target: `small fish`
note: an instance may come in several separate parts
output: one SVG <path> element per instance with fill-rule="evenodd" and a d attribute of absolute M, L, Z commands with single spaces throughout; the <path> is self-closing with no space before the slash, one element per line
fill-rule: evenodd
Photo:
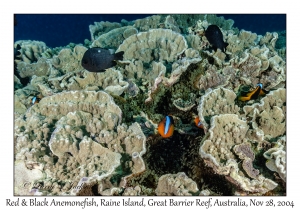
<path fill-rule="evenodd" d="M 33 105 L 38 103 L 38 102 L 42 99 L 36 96 L 35 96 L 31 99 L 30 103 Z"/>
<path fill-rule="evenodd" d="M 158 133 L 164 138 L 168 138 L 172 136 L 174 131 L 174 121 L 172 116 L 169 115 L 167 116 L 159 123 L 158 128 Z"/>
<path fill-rule="evenodd" d="M 195 125 L 199 128 L 203 128 L 201 129 L 205 128 L 203 126 L 203 122 L 202 124 L 198 116 L 194 119 Z"/>
<path fill-rule="evenodd" d="M 107 69 L 112 67 L 116 65 L 115 59 L 116 60 L 122 60 L 124 52 L 122 51 L 115 54 L 114 54 L 112 50 L 97 47 L 95 48 L 91 48 L 86 51 L 83 56 L 81 63 L 82 67 L 91 72 L 103 72 Z"/>
<path fill-rule="evenodd" d="M 205 32 L 205 35 L 207 39 L 212 46 L 215 51 L 218 49 L 216 48 L 218 48 L 225 53 L 225 50 L 228 45 L 228 43 L 224 42 L 223 39 L 223 35 L 220 29 L 217 25 L 209 25 Z"/>
<path fill-rule="evenodd" d="M 256 88 L 253 90 L 249 92 L 244 95 L 239 96 L 239 98 L 238 99 L 242 101 L 246 101 L 250 100 L 257 99 L 259 95 L 265 95 L 266 93 L 266 91 L 262 89 L 263 85 L 260 83 L 258 83 Z"/>

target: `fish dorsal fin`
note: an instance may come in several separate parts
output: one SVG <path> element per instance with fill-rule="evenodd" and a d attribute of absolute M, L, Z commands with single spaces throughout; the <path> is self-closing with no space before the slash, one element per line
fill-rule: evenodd
<path fill-rule="evenodd" d="M 108 49 L 110 53 L 110 54 L 114 54 L 115 52 L 115 50 L 113 49 Z"/>

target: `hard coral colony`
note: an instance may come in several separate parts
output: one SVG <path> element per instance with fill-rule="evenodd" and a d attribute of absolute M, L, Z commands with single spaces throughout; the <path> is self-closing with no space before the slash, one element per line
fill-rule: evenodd
<path fill-rule="evenodd" d="M 260 35 L 233 27 L 233 21 L 214 15 L 189 15 L 156 15 L 130 22 L 114 23 L 101 21 L 90 25 L 91 41 L 77 45 L 71 44 L 65 47 L 49 48 L 41 41 L 21 40 L 15 42 L 15 75 L 14 80 L 15 154 L 14 195 L 236 195 L 286 195 L 286 92 L 285 87 L 286 79 L 285 46 L 279 46 L 275 43 L 279 37 L 277 32 Z M 245 91 L 244 87 L 254 88 Z M 112 54 L 108 49 L 116 50 Z M 87 52 L 93 52 L 88 56 Z"/>

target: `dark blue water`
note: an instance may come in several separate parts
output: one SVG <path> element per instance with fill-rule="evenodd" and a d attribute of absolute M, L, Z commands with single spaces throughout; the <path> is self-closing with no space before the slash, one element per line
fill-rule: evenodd
<path fill-rule="evenodd" d="M 89 25 L 102 21 L 119 22 L 123 19 L 130 21 L 150 16 L 150 14 L 103 14 L 99 15 L 93 14 L 77 14 L 73 15 L 53 14 L 48 15 L 44 14 L 16 14 L 17 24 L 14 28 L 14 40 L 36 40 L 45 42 L 48 47 L 55 47 L 64 46 L 72 42 L 77 44 L 84 42 L 84 39 L 91 39 L 89 29 Z M 235 22 L 234 27 L 236 27 L 264 35 L 266 32 L 281 31 L 286 29 L 286 14 L 277 15 L 252 15 L 248 14 L 238 15 L 237 14 L 233 15 L 224 14 L 218 16 L 224 16 L 225 19 L 233 19 Z"/>
<path fill-rule="evenodd" d="M 233 19 L 235 23 L 234 22 L 234 27 L 238 27 L 240 30 L 243 29 L 249 31 L 251 31 L 258 34 L 263 35 L 267 32 L 281 31 L 286 30 L 286 15 L 284 14 L 236 14 L 232 15 L 226 14 L 221 14 L 217 16 L 222 16 L 226 19 Z"/>

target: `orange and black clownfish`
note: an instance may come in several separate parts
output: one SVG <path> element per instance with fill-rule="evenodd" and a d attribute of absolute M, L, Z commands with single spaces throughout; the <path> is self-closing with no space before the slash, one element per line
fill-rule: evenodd
<path fill-rule="evenodd" d="M 203 129 L 204 128 L 203 125 L 200 120 L 198 116 L 194 119 L 195 124 L 198 128 L 202 128 Z"/>
<path fill-rule="evenodd" d="M 169 115 L 165 117 L 158 125 L 158 133 L 164 138 L 168 138 L 172 136 L 174 131 L 174 121 L 172 116 Z"/>
<path fill-rule="evenodd" d="M 239 96 L 238 100 L 239 99 L 241 101 L 246 101 L 254 99 L 257 99 L 259 95 L 264 95 L 266 94 L 264 90 L 262 88 L 263 86 L 260 82 L 255 89 L 247 93 L 246 94 L 246 95 Z"/>

